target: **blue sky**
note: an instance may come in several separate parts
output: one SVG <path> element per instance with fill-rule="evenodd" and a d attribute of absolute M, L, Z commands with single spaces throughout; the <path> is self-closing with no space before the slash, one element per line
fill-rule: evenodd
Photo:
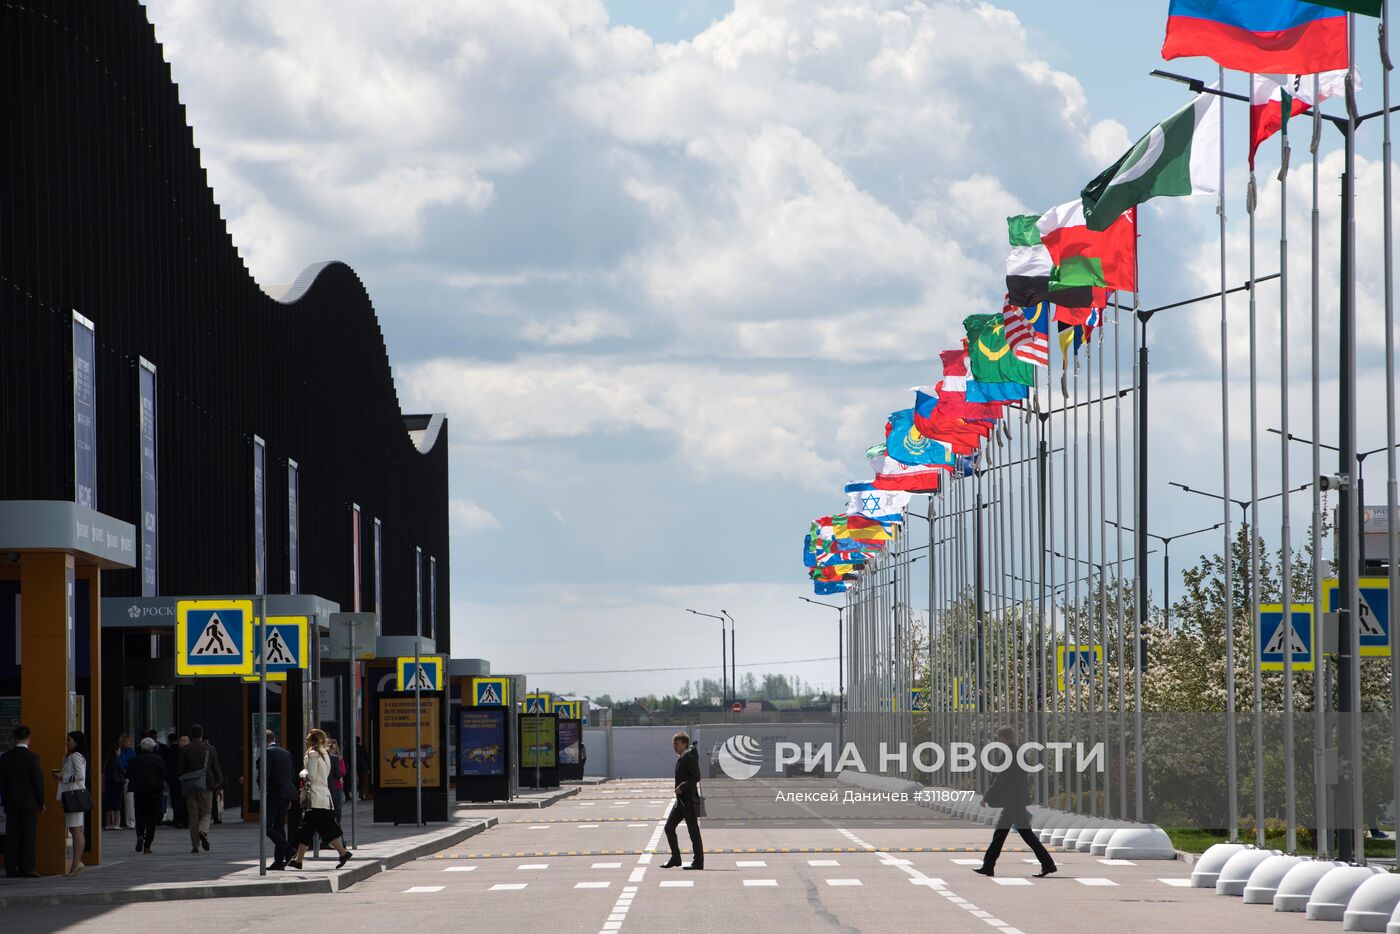
<path fill-rule="evenodd" d="M 1000 309 L 1007 215 L 1058 205 L 1187 97 L 1183 87 L 1147 76 L 1159 61 L 1165 3 L 932 0 L 676 0 L 507 0 L 280 4 L 267 0 L 211 7 L 196 0 L 148 0 L 224 217 L 255 278 L 273 292 L 314 261 L 340 258 L 358 270 L 375 302 L 405 409 L 447 411 L 452 439 L 453 655 L 489 657 L 498 671 L 525 671 L 543 688 L 621 695 L 666 689 L 717 670 L 711 630 L 684 610 L 730 611 L 739 622 L 740 663 L 834 686 L 837 674 L 826 614 L 795 599 L 808 591 L 796 551 L 809 520 L 841 506 L 841 484 L 869 476 L 862 454 L 911 386 L 937 380 L 937 351 L 953 345 L 965 314 Z M 1216 522 L 1215 507 L 1165 487 L 1167 479 L 1219 485 L 1219 340 L 1215 305 L 1165 315 L 1154 324 L 1153 530 L 1168 533 Z M 1155 203 L 1143 213 L 1143 289 L 1148 306 L 1217 287 L 1214 203 L 1204 199 Z M 1230 281 L 1245 278 L 1243 112 L 1227 113 Z M 1306 281 L 1298 275 L 1292 288 L 1294 429 L 1306 424 Z M 1362 333 L 1379 331 L 1377 221 L 1374 210 L 1362 216 Z M 1275 270 L 1278 198 L 1268 151 L 1261 168 L 1259 272 Z M 1338 155 L 1330 139 L 1323 150 L 1323 255 L 1335 255 Z M 1301 143 L 1290 182 L 1295 264 L 1305 263 L 1307 192 Z M 1232 407 L 1245 404 L 1245 302 L 1231 304 Z M 1277 292 L 1262 291 L 1261 376 L 1271 388 L 1277 368 Z M 1361 203 L 1380 198 L 1375 134 L 1362 139 Z M 1379 400 L 1379 339 L 1362 342 L 1362 399 Z M 1236 492 L 1248 477 L 1248 422 L 1236 415 L 1231 437 Z M 1264 493 L 1277 486 L 1278 449 L 1260 449 Z M 1379 402 L 1362 416 L 1363 447 L 1380 444 Z M 1173 567 L 1187 565 L 1208 543 L 1198 538 L 1173 548 Z M 1334 279 L 1325 279 L 1324 346 L 1331 346 Z M 1187 74 L 1210 75 L 1203 61 L 1170 63 Z M 1277 389 L 1268 389 L 1260 411 L 1277 412 Z"/>

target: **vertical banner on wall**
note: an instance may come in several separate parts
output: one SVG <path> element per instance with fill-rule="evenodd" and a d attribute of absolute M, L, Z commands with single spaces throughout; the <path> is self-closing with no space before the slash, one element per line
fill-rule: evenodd
<path fill-rule="evenodd" d="M 288 505 L 289 525 L 288 530 L 289 594 L 299 594 L 299 469 L 296 460 L 288 459 Z"/>
<path fill-rule="evenodd" d="M 156 366 L 144 358 L 138 358 L 140 511 L 141 519 L 139 534 L 140 548 L 141 594 L 146 597 L 158 595 L 158 490 Z"/>
<path fill-rule="evenodd" d="M 373 567 L 374 611 L 376 615 L 376 636 L 382 635 L 383 604 L 382 599 L 382 522 L 381 518 L 375 518 L 373 529 Z"/>
<path fill-rule="evenodd" d="M 352 502 L 351 506 L 352 566 L 352 603 L 354 612 L 360 612 L 362 608 L 361 603 L 361 512 L 358 504 Z"/>
<path fill-rule="evenodd" d="M 421 547 L 415 546 L 415 616 L 416 634 L 422 636 L 423 609 L 422 576 L 422 554 Z"/>
<path fill-rule="evenodd" d="M 429 557 L 429 637 L 436 640 L 436 562 L 435 557 Z"/>
<path fill-rule="evenodd" d="M 75 501 L 78 505 L 97 509 L 96 395 L 95 372 L 95 341 L 94 324 L 77 312 L 72 311 L 72 366 L 74 465 L 74 489 Z"/>
<path fill-rule="evenodd" d="M 260 595 L 266 593 L 267 581 L 266 500 L 266 448 L 264 440 L 254 434 L 253 473 L 254 522 L 254 593 Z"/>

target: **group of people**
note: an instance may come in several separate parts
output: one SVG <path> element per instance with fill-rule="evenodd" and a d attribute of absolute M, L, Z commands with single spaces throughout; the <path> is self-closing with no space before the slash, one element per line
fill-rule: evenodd
<path fill-rule="evenodd" d="M 143 793 L 149 795 L 152 790 L 158 791 L 159 797 L 154 807 L 156 826 L 163 822 L 168 812 L 173 827 L 185 830 L 189 825 L 188 812 L 179 780 L 181 751 L 191 742 L 191 736 L 169 733 L 166 742 L 160 742 L 158 731 L 151 729 L 135 745 L 130 734 L 122 734 L 103 766 L 104 830 L 135 828 L 140 840 L 144 826 L 139 815 L 138 796 Z M 153 753 L 165 765 L 165 776 L 158 788 L 153 787 L 156 783 L 154 763 L 147 757 L 141 765 L 136 765 L 138 758 L 147 753 Z M 211 824 L 221 824 L 222 790 L 215 790 L 211 805 Z M 202 741 L 212 749 L 213 744 L 206 734 Z M 136 774 L 131 773 L 135 764 Z"/>
<path fill-rule="evenodd" d="M 156 829 L 165 815 L 167 795 L 175 804 L 176 821 L 188 828 L 192 854 L 211 851 L 210 828 L 217 796 L 224 788 L 224 773 L 216 750 L 207 740 L 200 724 L 193 724 L 185 736 L 172 736 L 170 745 L 159 744 L 152 730 L 125 757 L 122 753 L 133 745 L 124 735 L 112 758 L 120 767 L 120 785 L 111 774 L 104 775 L 106 798 L 118 806 L 105 805 L 108 829 L 117 827 L 129 794 L 138 854 L 151 854 Z M 303 768 L 294 779 L 291 754 L 276 743 L 272 731 L 267 732 L 268 832 L 276 850 L 272 869 L 302 868 L 302 858 L 318 837 L 341 855 L 336 868 L 342 867 L 353 855 L 343 844 L 339 820 L 346 767 L 332 750 L 334 741 L 318 728 L 307 733 Z M 23 724 L 13 730 L 14 745 L 0 756 L 0 804 L 5 814 L 5 874 L 7 878 L 38 878 L 36 863 L 38 815 L 47 808 L 44 774 L 38 754 L 30 750 L 31 729 Z M 94 804 L 88 790 L 87 741 L 81 730 L 67 733 L 65 757 L 59 767 L 51 770 L 72 843 L 72 856 L 64 875 L 75 876 L 84 869 L 85 821 Z"/>

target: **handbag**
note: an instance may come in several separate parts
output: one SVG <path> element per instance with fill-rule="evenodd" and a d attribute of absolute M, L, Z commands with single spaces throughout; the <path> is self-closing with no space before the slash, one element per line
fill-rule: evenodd
<path fill-rule="evenodd" d="M 299 799 L 299 807 L 303 810 L 310 810 L 312 803 L 311 789 L 308 782 L 304 781 L 300 784 Z"/>
<path fill-rule="evenodd" d="M 87 812 L 93 809 L 93 801 L 89 792 L 86 787 L 62 792 L 60 797 L 64 813 L 80 813 Z"/>
<path fill-rule="evenodd" d="M 692 806 L 692 810 L 695 817 L 702 818 L 707 816 L 705 800 L 699 793 L 697 783 L 696 794 Z"/>
<path fill-rule="evenodd" d="M 210 790 L 208 781 L 207 772 L 210 752 L 206 750 L 203 766 L 197 770 L 184 773 L 178 776 L 181 786 L 182 795 L 194 795 Z"/>

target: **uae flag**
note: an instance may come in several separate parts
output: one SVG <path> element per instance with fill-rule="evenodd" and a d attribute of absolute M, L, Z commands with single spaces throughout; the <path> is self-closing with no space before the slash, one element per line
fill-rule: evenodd
<path fill-rule="evenodd" d="M 1042 215 L 1019 215 L 1008 218 L 1008 231 L 1011 250 L 1007 260 L 1006 277 L 1008 301 L 1020 307 L 1029 307 L 1048 301 L 1069 307 L 1089 307 L 1095 304 L 1096 296 L 1101 298 L 1104 289 L 1094 287 L 1092 283 L 1079 283 L 1073 275 L 1070 282 L 1060 282 L 1055 262 L 1041 235 L 1038 225 Z"/>
<path fill-rule="evenodd" d="M 1209 93 L 1202 93 L 1143 137 L 1118 160 L 1089 183 L 1081 193 L 1086 226 L 1091 230 L 1106 231 L 1129 209 L 1156 197 L 1179 197 L 1202 193 L 1219 193 L 1222 184 L 1219 151 L 1221 136 L 1221 99 Z"/>
<path fill-rule="evenodd" d="M 1344 95 L 1347 71 L 1341 70 L 1308 75 L 1255 74 L 1251 94 L 1250 126 L 1251 140 L 1249 159 L 1250 169 L 1254 168 L 1255 154 L 1262 143 L 1286 127 L 1290 118 L 1301 115 L 1331 97 Z M 1361 88 L 1359 74 L 1356 79 L 1357 91 Z"/>
<path fill-rule="evenodd" d="M 1136 292 L 1136 211 L 1128 210 L 1103 231 L 1091 230 L 1086 224 L 1083 201 L 1078 199 L 1056 207 L 1042 215 L 1037 222 L 1038 232 L 1056 267 L 1051 279 L 1051 290 L 1080 286 Z M 1106 302 L 1097 300 L 1092 307 L 1102 307 Z"/>

